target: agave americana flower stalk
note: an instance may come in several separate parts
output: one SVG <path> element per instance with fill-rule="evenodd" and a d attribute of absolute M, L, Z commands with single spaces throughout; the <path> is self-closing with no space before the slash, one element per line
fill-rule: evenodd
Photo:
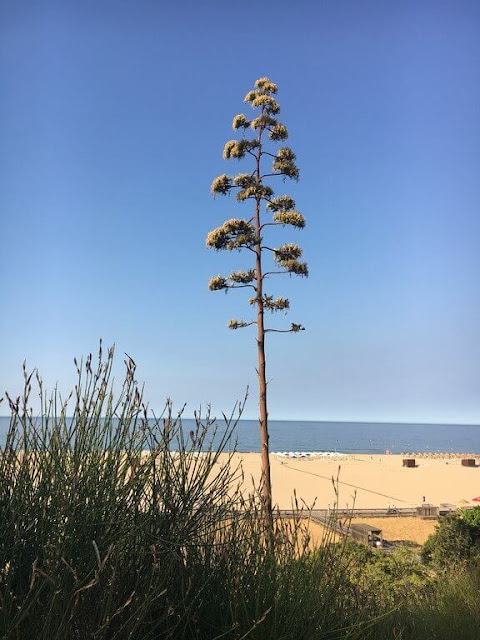
<path fill-rule="evenodd" d="M 299 229 L 305 228 L 305 218 L 296 209 L 295 201 L 288 195 L 275 196 L 273 188 L 265 183 L 265 178 L 299 179 L 299 173 L 294 152 L 288 147 L 283 147 L 272 153 L 268 148 L 267 142 L 284 142 L 288 137 L 287 129 L 277 118 L 280 108 L 275 96 L 278 86 L 265 77 L 255 81 L 255 88 L 247 93 L 245 100 L 257 113 L 253 120 L 242 114 L 235 115 L 232 125 L 234 130 L 242 130 L 243 138 L 226 142 L 223 153 L 224 159 L 249 159 L 252 164 L 250 173 L 239 173 L 233 176 L 222 174 L 213 180 L 211 187 L 212 195 L 226 195 L 235 190 L 238 203 L 251 201 L 253 208 L 252 217 L 245 219 L 231 218 L 208 234 L 206 241 L 207 247 L 217 250 L 245 250 L 253 253 L 254 263 L 253 269 L 233 271 L 229 276 L 217 275 L 209 280 L 209 289 L 213 291 L 243 288 L 251 288 L 254 293 L 249 303 L 256 308 L 256 320 L 231 319 L 228 325 L 231 330 L 257 325 L 257 336 L 261 454 L 262 466 L 261 489 L 264 509 L 271 524 L 272 518 L 272 497 L 270 471 L 265 344 L 266 332 L 295 333 L 305 329 L 301 324 L 291 323 L 289 328 L 266 328 L 264 320 L 265 309 L 271 312 L 287 312 L 290 306 L 289 300 L 282 297 L 275 298 L 264 291 L 264 283 L 267 278 L 280 274 L 308 276 L 307 263 L 300 261 L 303 252 L 297 244 L 288 243 L 278 247 L 270 247 L 264 243 L 264 229 L 269 226 L 289 226 Z M 273 259 L 273 267 L 265 271 L 263 265 L 267 251 Z M 253 138 L 245 137 L 248 129 L 253 131 Z M 267 221 L 261 217 L 266 213 L 273 215 Z M 272 165 L 267 169 L 263 168 L 266 162 Z"/>

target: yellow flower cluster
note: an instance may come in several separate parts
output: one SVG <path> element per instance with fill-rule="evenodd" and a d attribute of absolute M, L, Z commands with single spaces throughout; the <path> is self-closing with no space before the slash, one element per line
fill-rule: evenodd
<path fill-rule="evenodd" d="M 274 221 L 279 223 L 283 225 L 290 225 L 300 229 L 305 227 L 305 219 L 302 214 L 296 211 L 289 211 L 285 212 L 281 211 L 274 214 L 273 217 Z"/>
<path fill-rule="evenodd" d="M 261 299 L 263 304 L 264 308 L 272 312 L 277 311 L 284 310 L 288 310 L 290 306 L 289 300 L 282 297 L 275 299 L 274 300 L 273 296 L 264 294 Z M 259 301 L 259 297 L 252 297 L 249 301 L 250 305 L 255 305 Z"/>
<path fill-rule="evenodd" d="M 238 114 L 233 118 L 232 127 L 235 130 L 241 128 L 248 128 L 250 125 L 250 123 L 244 114 Z"/>
<path fill-rule="evenodd" d="M 213 230 L 207 235 L 206 242 L 207 247 L 219 250 L 225 249 L 228 250 L 239 249 L 252 246 L 255 242 L 254 226 L 248 221 L 240 219 L 231 219 L 226 221 L 223 225 Z"/>
<path fill-rule="evenodd" d="M 263 198 L 270 198 L 273 194 L 273 189 L 266 185 L 258 184 L 260 185 L 255 184 L 245 188 L 237 193 L 237 199 L 239 202 L 245 200 L 249 198 L 254 198 L 258 197 Z"/>
<path fill-rule="evenodd" d="M 282 260 L 279 264 L 289 273 L 305 277 L 308 277 L 308 268 L 306 262 L 301 262 L 291 259 L 293 260 Z"/>
<path fill-rule="evenodd" d="M 280 107 L 278 103 L 275 99 L 268 95 L 260 94 L 255 97 L 251 102 L 252 108 L 263 106 L 268 114 L 277 115 L 280 111 Z"/>
<path fill-rule="evenodd" d="M 249 271 L 239 270 L 231 273 L 228 277 L 229 280 L 235 283 L 244 284 L 252 283 L 255 279 L 255 272 L 253 269 L 247 270 Z"/>
<path fill-rule="evenodd" d="M 255 87 L 263 91 L 275 94 L 277 93 L 278 88 L 276 84 L 270 81 L 268 77 L 263 77 L 255 80 Z"/>
<path fill-rule="evenodd" d="M 295 163 L 296 156 L 290 148 L 286 147 L 278 150 L 276 157 L 273 162 L 273 171 L 277 171 L 288 177 L 298 180 L 299 175 L 299 171 Z"/>
<path fill-rule="evenodd" d="M 222 174 L 214 179 L 211 185 L 211 191 L 213 195 L 218 195 L 216 194 L 224 195 L 228 193 L 232 185 L 232 181 L 230 177 L 225 174 Z"/>
<path fill-rule="evenodd" d="M 241 139 L 243 140 L 231 140 L 226 143 L 224 147 L 223 154 L 224 159 L 228 159 L 235 158 L 240 159 L 244 157 L 247 151 L 251 150 L 259 146 L 258 141 L 254 140 Z"/>
<path fill-rule="evenodd" d="M 225 278 L 220 275 L 219 275 L 212 277 L 209 281 L 208 285 L 208 289 L 211 291 L 221 290 L 226 288 L 227 287 L 227 283 Z"/>
<path fill-rule="evenodd" d="M 267 204 L 267 208 L 272 211 L 286 211 L 291 210 L 295 208 L 295 202 L 290 196 L 287 195 L 283 196 L 278 196 L 277 198 L 273 199 Z"/>
<path fill-rule="evenodd" d="M 235 140 L 230 140 L 225 144 L 223 152 L 223 159 L 229 159 L 235 157 L 241 159 L 245 154 L 245 150 L 241 148 L 239 141 Z"/>
<path fill-rule="evenodd" d="M 288 243 L 278 248 L 274 249 L 274 259 L 278 265 L 284 268 L 287 272 L 302 276 L 308 276 L 308 268 L 306 262 L 299 262 L 298 259 L 302 254 L 302 249 L 297 245 L 292 243 Z"/>
<path fill-rule="evenodd" d="M 244 99 L 244 102 L 252 102 L 259 94 L 258 92 L 254 90 L 250 90 L 246 95 Z"/>
<path fill-rule="evenodd" d="M 256 184 L 256 179 L 254 175 L 250 174 L 237 174 L 233 179 L 233 183 L 237 186 L 244 188 L 244 189 L 248 187 Z"/>
<path fill-rule="evenodd" d="M 268 127 L 275 127 L 277 124 L 277 120 L 267 114 L 264 114 L 256 118 L 251 121 L 250 125 L 253 130 L 255 130 L 261 127 L 263 128 Z"/>
<path fill-rule="evenodd" d="M 248 326 L 249 323 L 244 322 L 246 321 L 233 319 L 228 322 L 228 328 L 234 330 Z"/>
<path fill-rule="evenodd" d="M 296 244 L 292 243 L 287 243 L 279 247 L 274 249 L 274 257 L 276 262 L 280 262 L 286 260 L 294 259 L 298 259 L 302 255 L 302 251 L 300 247 Z"/>
<path fill-rule="evenodd" d="M 283 124 L 278 123 L 270 130 L 269 134 L 269 138 L 273 141 L 285 141 L 288 137 L 288 132 L 286 126 Z"/>

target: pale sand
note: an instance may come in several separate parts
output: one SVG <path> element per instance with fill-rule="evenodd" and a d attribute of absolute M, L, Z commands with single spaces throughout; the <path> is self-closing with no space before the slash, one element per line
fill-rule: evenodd
<path fill-rule="evenodd" d="M 421 504 L 425 495 L 426 502 L 439 506 L 443 502 L 461 506 L 474 506 L 480 503 L 471 500 L 480 495 L 480 467 L 470 468 L 461 466 L 461 459 L 419 459 L 417 468 L 402 468 L 402 455 L 363 455 L 347 456 L 342 459 L 317 458 L 313 459 L 283 459 L 271 455 L 271 472 L 274 503 L 281 509 L 291 509 L 295 490 L 298 500 L 317 508 L 333 507 L 336 500 L 331 478 L 336 478 L 340 466 L 338 508 L 386 508 L 390 506 L 411 508 Z M 234 462 L 241 462 L 245 473 L 244 488 L 246 493 L 252 490 L 252 476 L 258 486 L 260 479 L 260 453 L 235 453 Z"/>
<path fill-rule="evenodd" d="M 423 545 L 429 536 L 434 531 L 436 524 L 436 520 L 423 520 L 419 518 L 411 517 L 393 517 L 389 518 L 356 518 L 352 519 L 351 523 L 366 523 L 382 530 L 384 539 L 390 542 L 409 542 L 419 545 Z M 325 533 L 325 529 L 322 525 L 312 521 L 305 522 L 311 537 L 312 547 L 321 545 L 324 539 Z M 334 541 L 338 540 L 338 536 L 334 535 Z"/>

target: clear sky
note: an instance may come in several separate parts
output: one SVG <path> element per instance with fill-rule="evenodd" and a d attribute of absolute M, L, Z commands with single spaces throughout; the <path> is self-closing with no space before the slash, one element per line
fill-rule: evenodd
<path fill-rule="evenodd" d="M 308 330 L 297 335 L 268 335 L 270 414 L 272 418 L 466 422 L 480 423 L 480 2 L 456 0 L 357 1 L 327 0 L 261 2 L 64 0 L 36 2 L 17 1 L 0 3 L 0 390 L 19 392 L 22 360 L 39 367 L 48 385 L 68 386 L 73 380 L 73 357 L 95 350 L 100 337 L 135 358 L 152 406 L 159 408 L 167 395 L 190 408 L 211 401 L 215 412 L 228 411 L 251 385 L 246 417 L 256 416 L 254 330 L 228 331 L 226 321 L 249 314 L 244 292 L 208 293 L 209 276 L 249 266 L 250 255 L 219 255 L 205 249 L 205 234 L 228 217 L 247 215 L 232 199 L 211 199 L 208 186 L 216 175 L 241 169 L 222 160 L 223 142 L 232 138 L 231 117 L 247 108 L 241 101 L 256 77 L 267 75 L 280 86 L 278 97 L 302 174 L 299 183 L 279 187 L 279 193 L 291 192 L 308 221 L 305 232 L 275 230 L 276 243 L 296 240 L 303 245 L 311 278 L 276 280 L 272 292 L 290 297 L 291 313 L 277 323 L 301 322 Z"/>

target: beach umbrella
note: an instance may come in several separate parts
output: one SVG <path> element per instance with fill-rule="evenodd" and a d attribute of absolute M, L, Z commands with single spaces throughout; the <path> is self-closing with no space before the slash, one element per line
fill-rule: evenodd
<path fill-rule="evenodd" d="M 472 501 L 479 502 L 480 502 L 480 496 L 478 497 L 476 497 L 472 499 Z"/>
<path fill-rule="evenodd" d="M 469 501 L 468 501 L 464 499 L 463 499 L 459 501 L 458 504 L 462 504 L 466 505 L 469 504 Z"/>

